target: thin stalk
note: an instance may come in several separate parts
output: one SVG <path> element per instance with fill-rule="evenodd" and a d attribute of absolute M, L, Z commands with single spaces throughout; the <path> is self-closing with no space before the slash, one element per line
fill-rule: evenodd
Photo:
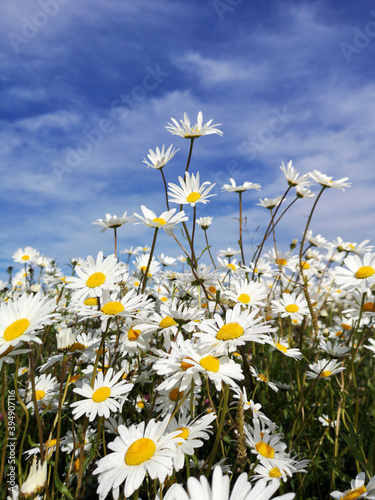
<path fill-rule="evenodd" d="M 218 427 L 213 447 L 210 453 L 210 458 L 207 466 L 207 470 L 206 474 L 207 476 L 211 473 L 211 469 L 215 458 L 216 452 L 220 442 L 222 436 L 221 435 L 225 421 L 225 417 L 228 405 L 229 391 L 229 386 L 230 385 L 226 384 L 224 389 L 224 393 L 222 399 L 220 418 Z"/>
<path fill-rule="evenodd" d="M 168 212 L 170 210 L 168 198 L 168 192 L 166 180 L 164 175 L 163 168 L 158 169 L 160 170 L 162 177 L 164 185 L 165 191 L 166 204 Z"/>
<path fill-rule="evenodd" d="M 114 229 L 114 252 L 116 259 L 117 257 L 117 227 L 112 228 Z"/>
<path fill-rule="evenodd" d="M 188 172 L 189 167 L 192 154 L 194 139 L 196 138 L 192 137 L 191 136 L 190 148 L 187 163 L 185 170 L 185 173 Z"/>
<path fill-rule="evenodd" d="M 245 260 L 243 248 L 242 233 L 242 192 L 237 193 L 239 194 L 239 240 L 238 242 L 240 247 L 241 253 L 242 262 L 242 266 L 245 266 Z"/>
<path fill-rule="evenodd" d="M 148 276 L 148 271 L 149 271 L 155 247 L 157 236 L 159 228 L 157 227 L 156 226 L 155 230 L 149 257 L 148 263 L 146 268 L 142 285 L 141 293 L 144 293 L 146 287 Z"/>

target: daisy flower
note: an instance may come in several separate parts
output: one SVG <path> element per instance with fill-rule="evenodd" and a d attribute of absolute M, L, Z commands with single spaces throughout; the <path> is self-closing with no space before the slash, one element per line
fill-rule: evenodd
<path fill-rule="evenodd" d="M 262 412 L 260 410 L 263 406 L 259 403 L 254 403 L 254 400 L 248 399 L 246 389 L 245 387 L 242 387 L 242 391 L 235 391 L 233 398 L 242 401 L 243 409 L 245 411 L 251 411 L 253 420 L 259 420 L 263 424 L 267 425 L 268 429 L 276 429 L 277 426 Z"/>
<path fill-rule="evenodd" d="M 26 480 L 22 485 L 19 492 L 20 494 L 20 498 L 33 498 L 44 490 L 45 484 L 47 480 L 47 460 L 44 461 L 42 466 L 41 461 L 34 457 L 33 462 L 30 468 L 29 474 Z"/>
<path fill-rule="evenodd" d="M 172 415 L 178 406 L 179 408 L 179 413 L 189 413 L 191 399 L 191 395 L 188 390 L 182 391 L 179 386 L 176 386 L 171 389 L 167 390 L 162 390 L 158 392 L 158 396 L 155 403 L 155 411 L 158 415 L 159 412 L 163 418 L 168 413 Z M 193 405 L 196 406 L 197 405 L 197 401 L 196 397 L 198 396 L 200 392 L 199 387 L 194 386 L 194 394 Z M 188 399 L 186 396 L 189 394 Z"/>
<path fill-rule="evenodd" d="M 25 264 L 26 263 L 30 263 L 28 264 L 34 263 L 36 259 L 39 255 L 38 251 L 29 246 L 28 246 L 24 248 L 25 249 L 20 248 L 14 253 L 12 257 L 15 262 L 21 263 Z"/>
<path fill-rule="evenodd" d="M 108 212 L 106 215 L 106 219 L 99 219 L 91 223 L 96 227 L 101 227 L 101 233 L 111 228 L 116 229 L 129 222 L 133 222 L 134 218 L 131 216 L 127 216 L 127 212 L 126 210 L 120 218 L 116 215 L 111 216 Z"/>
<path fill-rule="evenodd" d="M 334 360 L 330 361 L 324 359 L 308 365 L 311 371 L 306 372 L 306 379 L 324 378 L 329 380 L 331 377 L 345 370 L 345 367 L 342 366 L 342 364 Z"/>
<path fill-rule="evenodd" d="M 375 339 L 368 339 L 368 343 L 369 341 L 371 345 L 364 345 L 365 348 L 370 350 L 373 354 L 373 357 L 375 357 Z"/>
<path fill-rule="evenodd" d="M 274 337 L 276 338 L 272 338 L 272 340 L 268 343 L 275 349 L 283 353 L 285 356 L 290 357 L 297 360 L 301 359 L 304 356 L 298 348 L 290 348 L 288 342 L 278 337 Z"/>
<path fill-rule="evenodd" d="M 329 494 L 334 498 L 338 500 L 354 500 L 364 498 L 371 499 L 375 499 L 375 476 L 372 477 L 367 485 L 365 487 L 365 482 L 366 476 L 364 472 L 361 472 L 352 480 L 350 485 L 351 489 L 343 492 L 334 491 Z"/>
<path fill-rule="evenodd" d="M 161 151 L 157 146 L 155 152 L 149 148 L 149 154 L 147 155 L 148 161 L 143 157 L 143 163 L 147 164 L 147 168 L 151 167 L 155 169 L 160 169 L 164 167 L 174 156 L 180 149 L 173 149 L 173 143 L 165 152 L 165 145 L 163 145 Z"/>
<path fill-rule="evenodd" d="M 263 199 L 258 200 L 261 202 L 256 205 L 258 205 L 271 210 L 280 204 L 283 198 L 283 196 L 280 196 L 274 199 L 270 199 L 266 198 L 262 200 Z M 283 201 L 287 200 L 286 199 L 285 197 Z"/>
<path fill-rule="evenodd" d="M 315 194 L 309 189 L 303 186 L 296 186 L 295 189 L 296 194 L 297 198 L 311 198 L 315 197 Z"/>
<path fill-rule="evenodd" d="M 149 253 L 145 253 L 140 256 L 136 257 L 136 260 L 134 264 L 135 266 L 142 274 L 143 275 L 146 271 L 150 255 Z M 156 257 L 152 257 L 148 272 L 148 277 L 153 277 L 159 273 L 160 271 L 160 263 L 154 258 Z"/>
<path fill-rule="evenodd" d="M 253 377 L 255 377 L 258 382 L 262 382 L 265 383 L 272 389 L 276 392 L 280 391 L 279 390 L 277 386 L 274 382 L 269 381 L 268 377 L 265 375 L 259 372 L 258 371 L 257 369 L 252 366 L 250 366 L 250 370 Z"/>
<path fill-rule="evenodd" d="M 209 198 L 216 195 L 214 194 L 208 194 L 216 184 L 211 184 L 208 180 L 200 184 L 199 171 L 196 175 L 185 172 L 185 181 L 180 175 L 179 178 L 180 186 L 172 183 L 168 183 L 169 189 L 168 195 L 169 197 L 168 201 L 180 204 L 190 204 L 193 208 L 197 202 L 206 204 Z"/>
<path fill-rule="evenodd" d="M 324 340 L 326 339 L 321 339 L 319 345 L 320 349 L 334 357 L 342 357 L 347 356 L 351 353 L 351 348 L 342 343 L 339 339 L 334 342 L 328 341 Z"/>
<path fill-rule="evenodd" d="M 313 246 L 315 247 L 319 247 L 326 248 L 328 244 L 327 240 L 322 236 L 320 234 L 313 236 L 313 234 L 312 230 L 308 230 L 306 233 L 305 239 Z"/>
<path fill-rule="evenodd" d="M 190 476 L 187 481 L 187 492 L 181 485 L 176 484 L 171 487 L 163 498 L 166 500 L 258 500 L 269 500 L 280 486 L 279 480 L 270 482 L 266 479 L 260 480 L 257 484 L 253 486 L 247 480 L 247 473 L 242 473 L 238 478 L 230 491 L 230 485 L 229 476 L 223 474 L 221 466 L 217 465 L 214 469 L 212 477 L 211 486 L 205 476 L 202 475 L 199 479 Z M 292 500 L 295 496 L 294 492 L 280 496 L 273 497 L 273 500 Z"/>
<path fill-rule="evenodd" d="M 238 255 L 242 252 L 239 250 L 234 249 L 231 247 L 226 248 L 228 249 L 223 249 L 218 251 L 217 256 L 219 257 L 223 257 L 230 258 L 234 256 L 234 255 Z"/>
<path fill-rule="evenodd" d="M 194 455 L 195 449 L 203 446 L 203 440 L 209 439 L 209 432 L 212 428 L 211 423 L 216 419 L 216 415 L 214 412 L 192 420 L 189 416 L 183 414 L 178 417 L 178 421 L 174 416 L 169 423 L 167 430 L 171 432 L 179 431 L 178 438 L 182 438 L 184 440 L 177 447 L 175 458 L 173 460 L 175 472 L 182 469 L 185 463 L 185 455 Z"/>
<path fill-rule="evenodd" d="M 206 124 L 203 124 L 203 116 L 200 110 L 197 117 L 197 123 L 193 126 L 191 126 L 187 113 L 184 113 L 184 120 L 180 120 L 180 125 L 175 118 L 171 118 L 173 124 L 167 123 L 169 124 L 165 127 L 171 134 L 181 136 L 179 137 L 194 139 L 206 135 L 216 134 L 222 137 L 223 132 L 216 128 L 214 128 L 222 124 L 215 124 L 211 125 L 213 119 L 209 120 Z"/>
<path fill-rule="evenodd" d="M 309 173 L 310 177 L 322 186 L 330 188 L 336 188 L 344 190 L 345 187 L 350 187 L 352 183 L 347 183 L 345 182 L 349 179 L 348 178 L 344 178 L 334 181 L 333 182 L 332 177 L 328 177 L 328 176 L 316 170 L 315 170 L 311 173 Z"/>
<path fill-rule="evenodd" d="M 122 375 L 122 372 L 118 372 L 112 379 L 113 370 L 111 367 L 104 376 L 102 370 L 97 374 L 93 388 L 87 384 L 83 384 L 82 388 L 75 388 L 73 391 L 87 399 L 75 402 L 70 405 L 73 409 L 74 419 L 78 419 L 84 414 L 89 417 L 90 422 L 94 420 L 96 416 L 104 416 L 109 419 L 110 411 L 117 412 L 121 405 L 117 400 L 124 397 L 133 388 L 133 384 L 129 384 L 123 380 L 118 382 Z"/>
<path fill-rule="evenodd" d="M 126 293 L 124 297 L 120 298 L 117 292 L 113 292 L 110 296 L 107 291 L 103 291 L 102 301 L 100 310 L 95 310 L 88 307 L 83 307 L 78 313 L 79 316 L 83 316 L 83 319 L 94 317 L 100 317 L 102 324 L 102 331 L 106 331 L 107 323 L 113 318 L 131 316 L 135 315 L 137 311 L 141 310 L 149 309 L 151 305 L 151 301 L 143 294 L 137 295 L 136 291 L 133 289 Z"/>
<path fill-rule="evenodd" d="M 210 225 L 212 224 L 213 218 L 214 217 L 210 217 L 206 216 L 207 217 L 201 217 L 198 219 L 196 219 L 196 223 L 204 230 L 207 230 Z"/>
<path fill-rule="evenodd" d="M 56 378 L 49 374 L 35 377 L 35 395 L 38 405 L 43 411 L 47 408 L 50 412 L 53 409 L 57 409 L 58 403 L 57 401 L 51 401 L 58 395 L 59 385 Z M 31 381 L 26 392 L 26 404 L 27 408 L 34 410 L 34 405 L 31 392 Z M 20 393 L 24 391 L 20 391 Z"/>
<path fill-rule="evenodd" d="M 254 310 L 250 312 L 248 309 L 241 311 L 241 304 L 236 304 L 234 308 L 226 310 L 225 320 L 218 314 L 214 314 L 214 319 L 203 320 L 199 326 L 199 331 L 194 333 L 194 337 L 198 338 L 204 343 L 211 346 L 221 345 L 227 352 L 232 352 L 236 350 L 238 346 L 243 345 L 247 342 L 255 342 L 263 344 L 269 339 L 268 332 L 272 331 L 268 323 L 262 323 L 262 318 L 258 316 L 258 311 Z"/>
<path fill-rule="evenodd" d="M 202 383 L 200 377 L 201 374 L 214 382 L 217 390 L 221 390 L 222 382 L 229 384 L 233 388 L 237 388 L 236 380 L 240 380 L 244 378 L 242 371 L 241 366 L 222 354 L 217 348 L 199 347 L 190 340 L 184 340 L 179 337 L 171 345 L 171 352 L 157 351 L 161 358 L 154 362 L 152 367 L 158 374 L 167 377 L 158 387 L 157 390 L 169 390 L 177 386 L 183 391 L 190 387 L 192 380 L 198 387 Z"/>
<path fill-rule="evenodd" d="M 346 269 L 340 266 L 335 268 L 335 283 L 342 288 L 351 291 L 357 289 L 364 293 L 375 284 L 375 253 L 366 253 L 362 258 L 357 255 L 350 255 L 343 260 L 348 269 Z"/>
<path fill-rule="evenodd" d="M 330 427 L 334 428 L 336 425 L 336 421 L 332 421 L 326 414 L 322 414 L 322 416 L 318 417 L 317 421 L 321 422 L 322 426 L 325 427 Z"/>
<path fill-rule="evenodd" d="M 136 217 L 145 225 L 156 228 L 160 228 L 164 229 L 169 236 L 171 235 L 171 229 L 181 222 L 188 220 L 188 218 L 183 210 L 175 215 L 176 209 L 169 210 L 164 212 L 158 216 L 152 211 L 148 209 L 142 205 L 141 208 L 143 213 L 143 217 L 135 212 L 134 215 Z M 141 222 L 137 222 L 134 224 L 138 224 Z"/>
<path fill-rule="evenodd" d="M 78 277 L 69 277 L 67 288 L 74 290 L 72 298 L 72 301 L 78 301 L 88 297 L 101 297 L 104 290 L 113 290 L 118 288 L 117 283 L 121 280 L 123 272 L 122 263 L 119 263 L 115 255 L 111 255 L 103 260 L 103 252 L 100 251 L 95 262 L 91 255 L 87 257 L 87 261 L 84 261 L 81 265 L 76 267 L 75 270 Z"/>
<path fill-rule="evenodd" d="M 232 178 L 230 178 L 230 184 L 224 184 L 221 189 L 224 191 L 241 193 L 247 191 L 245 190 L 255 189 L 259 191 L 261 189 L 261 185 L 257 183 L 248 182 L 244 182 L 244 184 L 237 186 L 235 180 Z"/>
<path fill-rule="evenodd" d="M 274 313 L 281 314 L 281 317 L 290 317 L 292 321 L 294 320 L 301 321 L 305 315 L 309 313 L 308 305 L 306 300 L 302 296 L 298 296 L 294 293 L 283 293 L 282 297 L 279 301 L 275 300 L 272 300 L 272 309 Z"/>
<path fill-rule="evenodd" d="M 309 174 L 306 174 L 299 176 L 299 173 L 295 169 L 292 164 L 292 160 L 290 160 L 286 167 L 283 161 L 280 169 L 285 176 L 289 186 L 296 187 L 294 186 L 306 187 L 311 185 L 313 183 L 309 179 Z"/>
<path fill-rule="evenodd" d="M 263 284 L 258 282 L 243 280 L 236 280 L 232 282 L 231 290 L 225 291 L 225 295 L 231 300 L 240 304 L 246 307 L 259 307 L 260 305 L 264 305 L 264 301 L 267 297 L 267 292 Z"/>
<path fill-rule="evenodd" d="M 18 300 L 14 301 L 10 299 L 0 305 L 0 354 L 8 353 L 21 342 L 36 342 L 40 344 L 43 342 L 36 336 L 36 331 L 42 329 L 44 325 L 50 324 L 58 318 L 52 312 L 55 308 L 55 301 L 42 296 L 41 291 L 35 295 L 27 295 L 25 292 Z"/>
<path fill-rule="evenodd" d="M 245 432 L 247 445 L 250 447 L 252 453 L 256 455 L 257 460 L 262 460 L 276 467 L 281 467 L 283 459 L 289 460 L 289 455 L 285 451 L 287 445 L 281 441 L 280 435 L 271 433 L 261 427 L 259 421 L 254 421 L 254 429 L 249 426 L 245 426 Z"/>
<path fill-rule="evenodd" d="M 120 494 L 120 488 L 124 483 L 124 496 L 128 498 L 140 487 L 147 473 L 151 479 L 158 479 L 162 484 L 168 475 L 173 475 L 173 460 L 176 455 L 176 447 L 178 443 L 182 442 L 182 438 L 177 438 L 179 431 L 172 433 L 165 434 L 170 418 L 168 414 L 163 421 L 157 422 L 153 419 L 147 423 L 133 424 L 128 428 L 122 424 L 118 428 L 118 437 L 112 442 L 108 444 L 108 448 L 113 451 L 100 460 L 93 474 L 98 474 L 99 485 L 97 491 L 100 500 L 104 499 L 111 490 L 114 499 L 118 499 Z"/>

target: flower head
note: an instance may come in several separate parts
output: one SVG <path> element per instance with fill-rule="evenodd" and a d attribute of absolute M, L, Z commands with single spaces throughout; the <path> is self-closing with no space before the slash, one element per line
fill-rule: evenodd
<path fill-rule="evenodd" d="M 157 146 L 155 152 L 149 149 L 149 153 L 147 156 L 149 160 L 148 162 L 144 157 L 143 161 L 147 166 L 148 168 L 151 167 L 155 169 L 160 169 L 164 167 L 174 156 L 179 149 L 172 149 L 173 145 L 170 146 L 166 152 L 165 149 L 165 145 L 163 145 L 161 151 Z"/>
<path fill-rule="evenodd" d="M 180 204 L 189 204 L 194 207 L 196 203 L 207 203 L 209 197 L 215 196 L 215 194 L 208 194 L 212 189 L 216 185 L 206 181 L 201 184 L 200 183 L 199 171 L 196 176 L 187 172 L 185 175 L 185 180 L 181 177 L 179 177 L 180 186 L 169 182 L 169 201 Z"/>
<path fill-rule="evenodd" d="M 206 135 L 216 134 L 221 136 L 224 134 L 218 129 L 214 127 L 222 124 L 217 124 L 211 125 L 212 119 L 205 124 L 203 124 L 203 116 L 200 110 L 197 117 L 197 123 L 193 126 L 191 126 L 190 121 L 187 114 L 184 112 L 184 120 L 180 120 L 180 124 L 173 118 L 171 118 L 173 124 L 168 123 L 168 126 L 165 127 L 168 131 L 174 135 L 177 135 L 184 138 L 197 138 Z"/>

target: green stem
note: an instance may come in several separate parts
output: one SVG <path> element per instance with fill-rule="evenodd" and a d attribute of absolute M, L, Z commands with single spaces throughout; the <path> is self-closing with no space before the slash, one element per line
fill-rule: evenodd
<path fill-rule="evenodd" d="M 226 384 L 224 389 L 224 393 L 222 399 L 220 418 L 218 427 L 213 447 L 210 453 L 210 458 L 207 467 L 206 477 L 211 473 L 211 470 L 221 438 L 221 434 L 224 425 L 226 412 L 227 411 L 229 394 L 229 386 L 230 385 Z"/>
<path fill-rule="evenodd" d="M 142 286 L 141 293 L 144 293 L 146 287 L 148 276 L 148 271 L 149 271 L 155 247 L 157 236 L 159 228 L 157 227 L 156 226 L 155 230 L 151 248 L 150 254 L 147 266 L 145 272 L 143 281 Z"/>

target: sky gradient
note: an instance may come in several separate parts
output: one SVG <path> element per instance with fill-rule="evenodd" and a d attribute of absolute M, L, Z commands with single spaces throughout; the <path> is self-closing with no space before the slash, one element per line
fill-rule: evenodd
<path fill-rule="evenodd" d="M 316 169 L 337 179 L 348 176 L 353 186 L 345 191 L 327 190 L 319 204 L 311 226 L 315 234 L 357 242 L 367 239 L 374 241 L 375 131 L 375 7 L 373 1 L 352 2 L 272 0 L 268 2 L 239 0 L 181 2 L 173 0 L 125 2 L 121 0 L 37 0 L 16 0 L 0 4 L 1 46 L 1 137 L 0 141 L 1 173 L 1 277 L 12 262 L 12 253 L 28 244 L 63 265 L 71 258 L 113 252 L 112 234 L 93 227 L 91 223 L 107 214 L 140 213 L 142 204 L 157 213 L 166 210 L 161 174 L 141 162 L 150 149 L 172 144 L 180 150 L 164 170 L 168 182 L 177 183 L 187 161 L 189 142 L 164 130 L 171 117 L 181 119 L 186 111 L 193 123 L 201 109 L 205 121 L 222 124 L 223 137 L 212 135 L 195 140 L 190 172 L 200 172 L 201 179 L 217 183 L 210 203 L 198 207 L 197 216 L 214 216 L 214 222 L 209 232 L 214 251 L 236 245 L 238 238 L 238 195 L 220 191 L 232 176 L 238 184 L 248 181 L 262 184 L 262 190 L 244 193 L 245 241 L 247 258 L 268 223 L 269 211 L 256 205 L 260 198 L 279 196 L 286 190 L 286 181 L 278 166 L 291 160 L 300 174 Z M 299 239 L 313 202 L 301 199 L 277 230 L 284 251 L 293 237 Z M 151 245 L 153 231 L 145 226 L 128 224 L 119 229 L 119 249 L 137 245 Z M 164 233 L 159 239 L 156 254 L 181 255 L 181 250 Z M 198 248 L 205 248 L 199 233 Z M 191 219 L 191 207 L 185 209 Z"/>

